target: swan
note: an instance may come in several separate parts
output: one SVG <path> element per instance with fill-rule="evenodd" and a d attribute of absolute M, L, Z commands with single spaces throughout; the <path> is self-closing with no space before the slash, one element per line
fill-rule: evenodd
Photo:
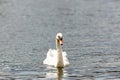
<path fill-rule="evenodd" d="M 62 68 L 69 65 L 70 64 L 68 59 L 67 58 L 67 53 L 66 52 L 62 50 L 63 41 L 63 37 L 62 33 L 57 33 L 56 38 L 56 50 L 54 49 L 50 49 L 48 50 L 46 58 L 43 62 L 43 64 L 49 65 L 52 66 L 59 68 Z"/>

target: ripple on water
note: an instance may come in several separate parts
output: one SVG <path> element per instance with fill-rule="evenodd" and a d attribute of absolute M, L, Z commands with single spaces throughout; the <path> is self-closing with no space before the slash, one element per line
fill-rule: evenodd
<path fill-rule="evenodd" d="M 15 71 L 17 72 L 12 73 L 14 72 L 10 73 L 8 73 L 4 72 L 0 73 L 0 79 L 4 80 L 8 79 L 7 80 L 11 79 L 10 80 L 25 79 L 41 79 L 45 78 L 44 73 L 44 72 L 30 71 Z"/>

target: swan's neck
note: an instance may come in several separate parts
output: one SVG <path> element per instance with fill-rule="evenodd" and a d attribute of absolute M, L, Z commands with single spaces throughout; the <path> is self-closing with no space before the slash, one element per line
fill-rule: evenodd
<path fill-rule="evenodd" d="M 63 60 L 62 52 L 62 48 L 60 44 L 59 45 L 58 40 L 56 40 L 56 44 L 57 52 L 57 59 L 58 59 L 57 63 L 57 67 L 64 67 Z"/>

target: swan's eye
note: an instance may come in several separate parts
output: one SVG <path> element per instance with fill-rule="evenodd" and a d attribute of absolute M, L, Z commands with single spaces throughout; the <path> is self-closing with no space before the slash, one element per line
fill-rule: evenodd
<path fill-rule="evenodd" d="M 63 40 L 63 38 L 60 38 L 60 40 Z"/>
<path fill-rule="evenodd" d="M 58 38 L 59 40 L 63 40 L 63 37 L 58 36 Z"/>

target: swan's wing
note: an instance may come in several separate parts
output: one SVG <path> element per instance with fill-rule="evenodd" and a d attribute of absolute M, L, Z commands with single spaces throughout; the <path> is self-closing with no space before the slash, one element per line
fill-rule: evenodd
<path fill-rule="evenodd" d="M 54 49 L 49 49 L 47 53 L 46 59 L 43 61 L 43 64 L 52 65 L 54 65 L 56 60 L 57 51 Z"/>
<path fill-rule="evenodd" d="M 57 53 L 58 52 L 54 49 L 49 49 L 49 51 L 47 53 L 47 57 L 53 58 Z"/>
<path fill-rule="evenodd" d="M 57 51 L 54 49 L 49 49 L 47 53 L 46 59 L 43 61 L 43 64 L 51 65 L 52 66 L 56 66 L 57 64 Z M 68 66 L 70 64 L 68 58 L 67 57 L 67 53 L 66 52 L 62 52 L 63 58 L 64 66 Z"/>
<path fill-rule="evenodd" d="M 62 53 L 63 57 L 64 65 L 67 66 L 70 64 L 68 58 L 67 59 L 67 54 L 64 50 Z"/>

